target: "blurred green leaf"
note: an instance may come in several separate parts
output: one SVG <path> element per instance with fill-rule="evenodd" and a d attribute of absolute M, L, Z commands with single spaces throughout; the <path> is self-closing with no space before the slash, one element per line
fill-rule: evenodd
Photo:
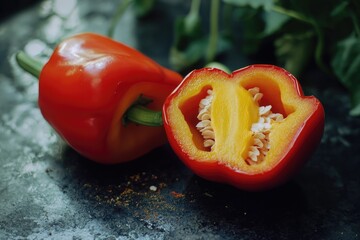
<path fill-rule="evenodd" d="M 196 14 L 190 12 L 187 16 L 176 19 L 175 24 L 175 40 L 170 52 L 170 63 L 175 69 L 180 70 L 198 62 L 201 58 L 205 51 L 206 47 L 204 43 L 205 39 L 202 39 L 201 25 L 201 21 L 200 17 Z"/>
<path fill-rule="evenodd" d="M 224 0 L 225 3 L 232 4 L 241 7 L 249 6 L 256 9 L 257 8 L 261 8 L 261 7 L 267 10 L 270 10 L 274 4 L 274 1 L 272 0 Z"/>
<path fill-rule="evenodd" d="M 289 16 L 272 11 L 266 11 L 264 14 L 265 29 L 263 31 L 263 35 L 265 36 L 270 35 L 281 29 L 281 28 L 290 18 Z"/>
<path fill-rule="evenodd" d="M 360 0 L 317 0 L 316 4 L 311 0 L 223 0 L 228 11 L 231 5 L 231 18 L 227 16 L 225 26 L 231 26 L 231 21 L 237 21 L 238 29 L 227 28 L 227 36 L 235 36 L 228 32 L 240 31 L 238 43 L 242 52 L 255 58 L 266 54 L 270 57 L 275 57 L 274 61 L 296 75 L 300 75 L 310 63 L 316 63 L 317 67 L 326 73 L 335 74 L 339 80 L 349 91 L 351 95 L 352 105 L 351 115 L 360 116 L 360 68 Z M 189 67 L 203 60 L 207 45 L 206 34 L 201 33 L 199 24 L 201 20 L 198 15 L 191 18 L 188 13 L 188 17 L 177 23 L 176 32 L 176 43 L 171 51 L 171 60 L 178 68 Z M 231 43 L 223 38 L 218 43 L 217 50 L 218 54 L 231 48 Z M 266 47 L 265 52 L 261 51 Z"/>
<path fill-rule="evenodd" d="M 173 47 L 181 51 L 186 49 L 190 45 L 192 41 L 197 41 L 201 39 L 203 34 L 201 27 L 201 18 L 199 15 L 200 0 L 197 0 L 192 2 L 191 8 L 188 14 L 185 16 L 178 17 L 175 21 L 174 32 L 175 38 L 174 42 Z"/>
<path fill-rule="evenodd" d="M 176 48 L 178 47 L 173 46 L 170 51 L 170 62 L 172 66 L 175 70 L 181 70 L 191 66 L 195 64 L 200 61 L 200 60 L 203 56 L 207 46 L 206 41 L 207 43 L 207 39 L 202 39 L 200 40 L 192 41 L 188 44 L 186 48 L 182 49 Z"/>
<path fill-rule="evenodd" d="M 237 8 L 234 14 L 236 19 L 240 20 L 241 26 L 241 33 L 242 43 L 241 47 L 242 51 L 246 54 L 253 54 L 257 52 L 261 43 L 263 39 L 262 34 L 265 28 L 265 24 L 262 15 L 262 9 L 256 9 L 249 7 L 240 7 L 242 8 Z"/>
<path fill-rule="evenodd" d="M 183 24 L 183 28 L 182 30 L 185 35 L 189 37 L 196 37 L 201 31 L 201 19 L 199 15 L 190 13 L 190 14 L 185 17 L 184 20 Z"/>
<path fill-rule="evenodd" d="M 332 10 L 330 15 L 333 17 L 335 17 L 341 15 L 345 12 L 346 12 L 346 8 L 348 7 L 349 3 L 348 1 L 343 1 Z"/>
<path fill-rule="evenodd" d="M 135 13 L 137 17 L 143 17 L 150 13 L 153 8 L 155 4 L 156 0 L 134 0 L 134 7 Z"/>
<path fill-rule="evenodd" d="M 360 53 L 360 40 L 353 34 L 347 38 L 337 44 L 336 51 L 331 64 L 337 77 L 350 92 L 351 96 L 352 104 L 352 109 L 350 114 L 356 116 L 360 116 Z"/>
<path fill-rule="evenodd" d="M 230 40 L 223 35 L 219 36 L 218 26 L 219 2 L 217 1 L 212 2 L 210 22 L 210 33 L 203 33 L 201 23 L 201 17 L 199 14 L 201 0 L 192 0 L 191 8 L 187 15 L 176 19 L 175 24 L 175 40 L 170 52 L 170 62 L 173 68 L 177 70 L 183 70 L 199 63 L 204 64 L 209 61 L 209 55 L 211 60 L 216 56 L 225 51 L 231 48 L 232 45 Z"/>
<path fill-rule="evenodd" d="M 296 76 L 298 76 L 302 72 L 309 60 L 312 55 L 312 49 L 314 48 L 312 39 L 312 35 L 309 33 L 302 34 L 297 34 L 299 35 L 291 34 L 285 34 L 279 38 L 275 42 L 275 53 L 279 62 L 283 67 Z"/>
<path fill-rule="evenodd" d="M 198 63 L 202 60 L 204 60 L 204 58 L 208 44 L 209 40 L 207 36 L 205 36 L 189 43 L 185 49 L 180 49 L 173 46 L 170 51 L 170 62 L 173 68 L 177 70 L 182 70 Z M 226 38 L 221 36 L 218 40 L 216 50 L 217 48 L 217 54 L 220 54 L 231 49 L 232 46 L 230 41 Z"/>

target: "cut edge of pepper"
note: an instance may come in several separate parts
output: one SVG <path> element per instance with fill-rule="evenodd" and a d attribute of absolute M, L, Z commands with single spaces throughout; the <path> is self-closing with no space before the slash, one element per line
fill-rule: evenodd
<path fill-rule="evenodd" d="M 275 109 L 274 111 L 282 113 L 284 115 L 284 119 L 288 117 L 293 118 L 295 112 L 305 120 L 307 116 L 312 114 L 313 110 L 310 102 L 306 100 L 309 97 L 305 97 L 300 93 L 298 88 L 294 88 L 293 84 L 297 85 L 291 81 L 286 80 L 284 79 L 290 77 L 285 75 L 283 71 L 284 76 L 280 76 L 279 74 L 274 74 L 272 71 L 268 77 L 265 73 L 265 77 L 270 79 L 276 87 L 278 92 L 277 97 L 280 104 L 276 104 L 270 103 L 270 105 L 276 105 Z M 232 164 L 229 165 L 228 161 L 208 151 L 199 151 L 198 156 L 190 151 L 189 157 L 194 160 L 202 162 L 218 162 L 220 163 L 236 169 L 239 171 L 245 171 L 250 173 L 254 173 L 263 172 L 270 168 L 270 169 L 276 165 L 278 161 L 281 161 L 281 156 L 278 156 L 285 153 L 288 150 L 284 147 L 279 153 L 274 155 L 277 158 L 269 163 L 266 164 L 268 166 L 263 166 L 264 164 L 259 164 L 254 167 L 247 164 L 236 165 Z M 186 96 L 184 88 L 188 88 L 185 86 L 190 82 L 184 81 L 185 83 L 177 91 L 181 93 L 177 97 L 183 100 L 177 99 L 175 102 L 171 101 L 168 103 L 174 104 L 178 107 L 184 119 L 187 123 L 192 122 L 185 119 L 196 119 L 196 113 L 189 117 L 188 114 L 192 112 L 197 112 L 194 110 L 190 110 L 184 111 L 183 105 L 186 100 L 184 100 Z M 201 77 L 206 79 L 207 75 L 202 75 L 201 71 L 195 70 L 194 75 L 190 74 L 193 82 L 195 77 L 198 82 L 193 85 L 197 88 L 201 88 L 200 92 L 198 97 L 193 95 L 192 96 L 193 99 L 197 99 L 198 102 L 194 104 L 197 105 L 200 100 L 202 95 L 200 93 L 206 93 L 207 90 L 210 89 L 214 90 L 209 82 L 201 84 Z M 240 84 L 246 89 L 252 88 L 252 85 L 242 80 L 240 74 L 238 78 L 241 80 L 236 80 Z M 286 83 L 284 82 L 285 88 L 292 86 L 290 91 L 286 91 L 286 93 L 283 93 L 283 86 L 281 86 L 283 80 L 278 80 L 275 78 L 283 78 Z M 291 124 L 287 124 L 287 129 L 290 128 L 296 132 L 296 128 L 302 126 L 299 126 L 303 123 L 299 123 L 295 126 L 291 126 Z M 172 118 L 168 115 L 175 113 L 174 111 L 167 109 L 167 122 L 170 123 L 168 120 Z M 260 84 L 259 88 L 264 88 L 261 78 L 257 80 Z M 267 103 L 273 102 L 271 94 L 267 101 L 263 101 Z M 182 143 L 181 146 L 186 151 L 187 144 Z M 227 75 L 227 78 L 232 78 L 237 74 Z M 219 76 L 217 73 L 216 75 L 209 78 L 218 78 Z M 269 70 L 274 71 L 278 71 L 278 69 L 269 68 Z M 193 139 L 202 135 L 196 134 L 198 135 L 192 136 Z M 290 95 L 294 96 L 294 99 L 287 97 Z M 197 147 L 198 150 L 202 150 L 202 147 Z M 194 93 L 194 88 L 190 92 Z M 192 100 L 187 100 L 192 102 L 196 102 Z M 301 103 L 298 108 L 297 104 Z M 203 94 L 203 97 L 207 94 Z M 301 109 L 302 107 L 307 109 Z M 278 126 L 274 127 L 278 129 Z M 291 139 L 289 139 L 291 145 Z M 286 95 L 285 97 L 282 95 Z M 293 121 L 289 121 L 294 123 Z M 193 132 L 193 130 L 189 132 Z"/>

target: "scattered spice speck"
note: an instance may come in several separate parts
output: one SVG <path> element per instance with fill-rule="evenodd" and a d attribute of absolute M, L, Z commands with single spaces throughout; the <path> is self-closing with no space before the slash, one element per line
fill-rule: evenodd
<path fill-rule="evenodd" d="M 167 187 L 167 183 L 163 182 L 157 175 L 144 172 L 139 172 L 125 177 L 121 184 L 113 185 L 104 185 L 85 183 L 83 185 L 84 190 L 94 198 L 99 205 L 106 204 L 118 208 L 123 208 L 131 210 L 135 210 L 134 214 L 137 218 L 150 219 L 156 219 L 159 217 L 158 210 L 172 211 L 176 211 L 178 210 L 172 201 L 169 201 L 168 197 L 163 195 L 170 193 L 167 191 L 161 191 Z M 174 192 L 173 196 L 176 198 L 181 198 L 185 196 L 183 194 Z"/>
<path fill-rule="evenodd" d="M 213 198 L 212 197 L 214 196 L 210 194 L 206 192 L 207 193 L 204 193 L 205 196 Z"/>
<path fill-rule="evenodd" d="M 150 188 L 150 190 L 155 192 L 156 190 L 157 192 L 157 187 L 152 185 L 153 186 L 150 186 L 149 190 Z"/>
<path fill-rule="evenodd" d="M 185 195 L 181 193 L 175 192 L 177 191 L 172 191 L 171 194 L 174 198 L 181 198 L 185 197 Z"/>

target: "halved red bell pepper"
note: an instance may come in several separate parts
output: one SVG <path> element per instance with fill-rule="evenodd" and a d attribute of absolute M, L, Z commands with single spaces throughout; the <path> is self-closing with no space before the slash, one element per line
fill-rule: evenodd
<path fill-rule="evenodd" d="M 194 173 L 208 180 L 230 184 L 241 189 L 253 191 L 269 189 L 282 184 L 295 174 L 313 152 L 320 141 L 324 127 L 324 110 L 319 100 L 312 96 L 304 96 L 301 86 L 292 74 L 281 68 L 270 65 L 251 65 L 228 74 L 218 69 L 206 68 L 191 72 L 171 95 L 165 101 L 163 110 L 164 124 L 171 146 L 180 158 Z"/>
<path fill-rule="evenodd" d="M 41 112 L 44 117 L 63 139 L 72 147 L 80 153 L 88 158 L 101 163 L 118 163 L 132 160 L 167 142 L 163 127 L 149 127 L 127 122 L 128 109 L 133 105 L 147 99 L 151 99 L 146 108 L 153 110 L 161 110 L 164 100 L 182 79 L 181 75 L 163 67 L 136 50 L 106 37 L 91 33 L 84 33 L 66 39 L 57 46 L 52 55 L 41 71 L 39 79 L 39 97 L 38 101 Z M 156 120 L 162 124 L 161 113 Z"/>

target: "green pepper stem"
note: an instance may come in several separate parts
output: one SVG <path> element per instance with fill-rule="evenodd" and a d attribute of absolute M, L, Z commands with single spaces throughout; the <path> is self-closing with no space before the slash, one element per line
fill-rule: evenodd
<path fill-rule="evenodd" d="M 146 126 L 152 126 L 154 127 L 163 125 L 162 115 L 161 111 L 154 111 L 147 108 L 141 105 L 137 104 L 129 108 L 125 114 L 125 121 L 127 120 L 132 122 L 135 123 Z"/>
<path fill-rule="evenodd" d="M 21 51 L 17 53 L 15 57 L 18 64 L 22 69 L 31 74 L 37 78 L 39 78 L 41 71 L 44 65 L 43 63 L 38 60 L 33 58 L 24 52 L 22 51 Z"/>
<path fill-rule="evenodd" d="M 125 122 L 129 121 L 140 125 L 149 126 L 162 126 L 163 124 L 162 117 L 162 113 L 159 111 L 154 111 L 147 108 L 142 105 L 147 103 L 152 100 L 142 97 L 143 103 L 141 101 L 131 106 L 126 112 L 123 118 Z M 39 78 L 41 72 L 44 64 L 38 60 L 30 56 L 24 52 L 21 51 L 16 54 L 16 60 L 18 64 L 22 69 L 31 74 L 37 78 Z"/>

